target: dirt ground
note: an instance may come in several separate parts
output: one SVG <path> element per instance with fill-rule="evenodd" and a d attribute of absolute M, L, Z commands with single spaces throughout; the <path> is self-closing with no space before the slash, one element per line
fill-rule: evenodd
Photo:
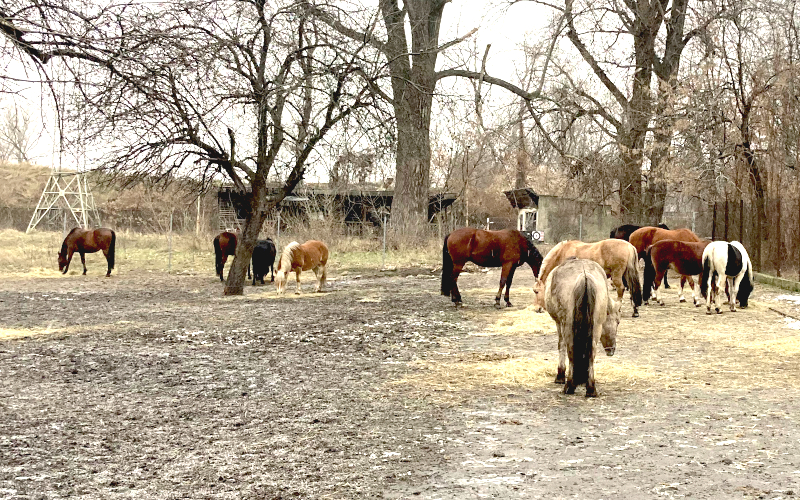
<path fill-rule="evenodd" d="M 0 287 L 0 498 L 415 498 L 438 499 L 489 498 L 605 499 L 612 498 L 794 498 L 800 495 L 800 342 L 794 321 L 769 308 L 800 318 L 799 305 L 779 299 L 780 291 L 757 286 L 750 309 L 708 317 L 702 309 L 678 303 L 674 288 L 666 293 L 667 306 L 642 307 L 641 318 L 631 318 L 626 304 L 615 356 L 598 358 L 597 380 L 600 397 L 564 396 L 553 382 L 557 361 L 556 340 L 550 316 L 532 312 L 532 275 L 526 267 L 518 272 L 511 295 L 516 307 L 497 312 L 492 306 L 499 272 L 467 274 L 460 281 L 465 307 L 457 311 L 438 292 L 438 275 L 427 268 L 336 276 L 325 294 L 312 294 L 312 276 L 305 275 L 303 296 L 276 297 L 272 286 L 246 288 L 244 297 L 224 298 L 212 273 L 173 275 L 130 271 L 105 279 L 96 271 L 87 276 L 4 277 Z"/>

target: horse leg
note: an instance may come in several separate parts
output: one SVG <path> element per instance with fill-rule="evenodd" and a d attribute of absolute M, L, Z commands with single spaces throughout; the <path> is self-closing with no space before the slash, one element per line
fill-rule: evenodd
<path fill-rule="evenodd" d="M 696 308 L 701 305 L 702 300 L 699 294 L 699 282 L 696 284 L 692 276 L 688 275 L 690 276 L 686 276 L 688 282 L 692 290 L 693 302 Z"/>
<path fill-rule="evenodd" d="M 73 251 L 71 250 L 68 251 L 67 261 L 63 271 L 62 270 L 62 274 L 66 274 L 68 271 L 69 266 L 71 262 L 71 260 L 73 256 Z"/>
<path fill-rule="evenodd" d="M 274 264 L 272 264 L 269 266 L 271 277 L 271 282 L 274 282 Z"/>
<path fill-rule="evenodd" d="M 87 269 L 85 263 L 85 253 L 81 251 L 79 251 L 80 257 L 81 257 L 81 261 L 83 268 L 83 273 L 81 274 L 86 275 L 87 273 Z"/>
<path fill-rule="evenodd" d="M 313 269 L 317 282 L 315 290 L 317 293 L 321 292 L 322 272 L 320 268 L 321 267 L 318 267 Z"/>
<path fill-rule="evenodd" d="M 506 307 L 512 307 L 509 297 L 510 288 L 512 283 L 514 274 L 515 274 L 516 266 L 515 266 L 510 269 L 506 282 L 505 298 L 504 298 L 506 303 Z"/>
<path fill-rule="evenodd" d="M 457 280 L 459 275 L 463 269 L 464 264 L 458 264 L 454 263 L 453 268 L 452 276 L 452 280 L 451 299 L 455 306 L 456 307 L 460 307 L 463 305 L 461 296 L 457 284 Z"/>
<path fill-rule="evenodd" d="M 220 281 L 224 281 L 223 275 L 224 273 L 224 266 L 227 260 L 227 256 L 223 255 L 217 269 L 220 280 Z"/>
<path fill-rule="evenodd" d="M 105 257 L 107 260 L 108 267 L 106 277 L 110 277 L 111 275 L 112 268 L 110 263 L 108 260 L 108 250 L 104 250 L 103 252 Z"/>
<path fill-rule="evenodd" d="M 737 294 L 738 288 L 735 283 L 735 278 L 731 277 L 727 277 L 727 281 L 729 292 L 728 299 L 731 312 L 736 312 L 736 308 L 735 306 L 736 302 L 735 298 Z"/>
<path fill-rule="evenodd" d="M 722 314 L 721 305 L 722 284 L 726 281 L 724 277 L 718 274 L 717 279 L 715 285 L 715 289 L 713 290 L 715 310 L 717 314 Z"/>
<path fill-rule="evenodd" d="M 656 272 L 653 283 L 653 294 L 655 302 L 663 306 L 666 305 L 665 304 L 660 293 L 660 287 L 663 280 L 666 276 L 667 271 L 666 270 L 662 272 Z"/>
<path fill-rule="evenodd" d="M 573 362 L 574 361 L 570 360 L 567 369 L 565 380 L 565 384 L 562 392 L 565 394 L 574 394 L 575 392 L 576 386 L 574 382 L 574 367 Z"/>
<path fill-rule="evenodd" d="M 558 369 L 556 377 L 554 382 L 557 384 L 564 384 L 566 375 L 566 348 L 563 341 L 562 336 L 562 327 L 559 323 L 557 326 L 558 341 L 559 359 Z"/>
<path fill-rule="evenodd" d="M 585 397 L 597 397 L 598 393 L 597 392 L 595 383 L 594 364 L 594 349 L 592 355 L 589 361 L 588 376 L 586 384 L 586 392 Z"/>
<path fill-rule="evenodd" d="M 495 308 L 502 309 L 500 302 L 502 291 L 508 281 L 510 272 L 514 265 L 513 263 L 507 263 L 502 266 L 502 268 L 499 288 L 496 295 L 495 302 Z M 510 306 L 510 304 L 507 305 Z"/>
<path fill-rule="evenodd" d="M 687 301 L 686 300 L 684 294 L 684 286 L 686 282 L 686 276 L 682 275 L 681 274 L 680 285 L 679 302 L 683 303 Z"/>
<path fill-rule="evenodd" d="M 297 285 L 296 294 L 299 295 L 300 295 L 301 292 L 300 277 L 301 272 L 299 268 L 296 272 L 296 287 Z"/>

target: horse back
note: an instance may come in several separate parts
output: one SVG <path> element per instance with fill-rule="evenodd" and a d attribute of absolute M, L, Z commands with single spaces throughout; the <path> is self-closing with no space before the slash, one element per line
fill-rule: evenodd
<path fill-rule="evenodd" d="M 96 252 L 101 250 L 108 251 L 111 247 L 114 237 L 114 233 L 111 229 L 105 228 L 100 228 L 93 230 L 85 230 L 76 228 L 71 231 L 67 238 L 70 239 L 70 247 L 74 250 L 90 253 Z"/>
<path fill-rule="evenodd" d="M 528 242 L 517 230 L 488 231 L 469 227 L 459 229 L 449 234 L 447 238 L 447 250 L 453 262 L 463 265 L 466 261 L 471 261 L 481 266 L 490 267 L 499 267 L 509 261 L 518 262 L 522 259 L 523 247 L 527 252 Z"/>
<path fill-rule="evenodd" d="M 305 271 L 313 269 L 320 266 L 326 266 L 329 254 L 327 246 L 323 242 L 316 240 L 309 240 L 298 247 L 299 252 L 294 252 L 294 257 L 295 261 L 293 267 L 298 267 Z"/>
<path fill-rule="evenodd" d="M 651 260 L 654 266 L 659 272 L 671 266 L 679 274 L 686 275 L 698 275 L 702 273 L 702 257 L 704 249 L 710 243 L 706 241 L 694 242 L 689 242 L 668 239 L 656 242 L 649 249 Z"/>

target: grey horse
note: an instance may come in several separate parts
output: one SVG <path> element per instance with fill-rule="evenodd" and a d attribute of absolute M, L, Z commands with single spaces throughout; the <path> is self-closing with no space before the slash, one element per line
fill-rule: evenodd
<path fill-rule="evenodd" d="M 563 393 L 574 394 L 576 386 L 586 384 L 586 397 L 597 397 L 594 371 L 595 343 L 600 340 L 608 356 L 612 356 L 615 351 L 617 330 L 620 319 L 620 304 L 609 295 L 606 274 L 600 265 L 591 260 L 570 258 L 559 265 L 547 278 L 545 286 L 545 297 L 546 309 L 556 323 L 558 332 L 559 364 L 555 383 L 565 383 Z M 565 358 L 568 354 L 570 364 L 567 371 Z"/>

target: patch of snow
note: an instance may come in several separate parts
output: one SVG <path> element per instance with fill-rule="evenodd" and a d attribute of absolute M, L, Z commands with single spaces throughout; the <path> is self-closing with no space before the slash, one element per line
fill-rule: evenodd
<path fill-rule="evenodd" d="M 777 296 L 774 300 L 779 301 L 783 301 L 792 302 L 798 305 L 800 305 L 800 295 L 794 295 L 784 294 L 786 295 L 781 295 Z"/>
<path fill-rule="evenodd" d="M 796 330 L 800 330 L 800 321 L 790 318 L 784 318 L 785 323 L 787 328 Z"/>

